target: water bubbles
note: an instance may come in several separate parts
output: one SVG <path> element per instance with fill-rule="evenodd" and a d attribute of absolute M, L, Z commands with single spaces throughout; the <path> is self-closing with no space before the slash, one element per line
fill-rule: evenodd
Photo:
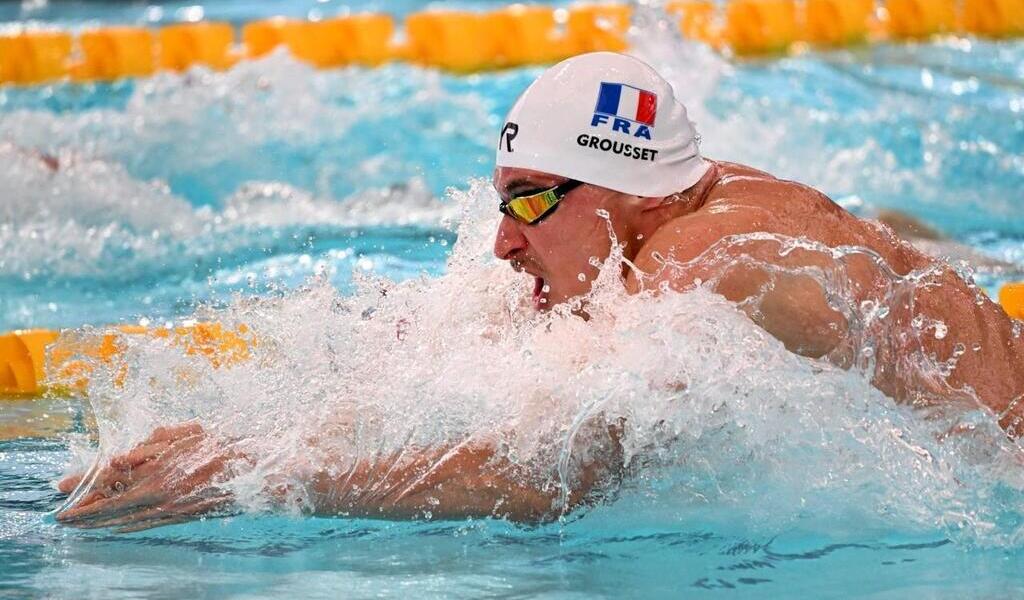
<path fill-rule="evenodd" d="M 601 218 L 606 220 L 610 219 L 610 215 L 608 211 L 604 209 L 596 209 L 595 214 Z"/>
<path fill-rule="evenodd" d="M 934 334 L 935 338 L 940 340 L 944 339 L 947 335 L 948 331 L 948 327 L 944 322 L 940 321 L 936 321 L 934 324 Z"/>
<path fill-rule="evenodd" d="M 582 273 L 578 273 L 577 277 L 578 281 L 583 282 L 587 281 L 587 277 L 584 273 L 580 272 Z"/>

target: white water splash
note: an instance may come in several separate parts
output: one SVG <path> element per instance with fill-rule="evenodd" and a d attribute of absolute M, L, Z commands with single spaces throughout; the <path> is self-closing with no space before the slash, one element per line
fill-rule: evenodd
<path fill-rule="evenodd" d="M 357 293 L 347 298 L 320 282 L 279 299 L 240 298 L 226 311 L 200 312 L 196 318 L 251 326 L 259 342 L 250 361 L 218 369 L 159 340 L 128 338 L 123 360 L 99 369 L 89 386 L 89 399 L 98 417 L 103 457 L 142 440 L 155 425 L 195 418 L 257 459 L 256 467 L 231 483 L 242 504 L 258 510 L 269 502 L 261 493 L 267 481 L 292 481 L 313 464 L 342 474 L 359 458 L 397 456 L 403 448 L 441 446 L 472 439 L 504 444 L 511 461 L 526 467 L 536 481 L 565 485 L 605 424 L 622 423 L 625 458 L 630 467 L 620 498 L 608 507 L 627 529 L 636 510 L 661 522 L 718 521 L 769 533 L 795 527 L 828 530 L 849 522 L 904 531 L 937 531 L 966 543 L 1013 546 L 1021 542 L 1019 452 L 985 413 L 926 413 L 899 406 L 869 385 L 868 374 L 793 355 L 729 303 L 704 289 L 657 298 L 626 296 L 611 269 L 604 270 L 587 305 L 589 322 L 559 308 L 542 316 L 526 306 L 528 282 L 489 255 L 495 226 L 494 194 L 482 180 L 454 199 L 463 211 L 458 240 L 445 276 L 397 283 L 375 278 L 362 279 Z M 975 422 L 974 435 L 939 443 L 937 436 L 965 420 Z"/>
<path fill-rule="evenodd" d="M 139 276 L 172 262 L 185 264 L 218 256 L 251 246 L 257 236 L 243 234 L 245 229 L 270 230 L 297 226 L 345 228 L 370 227 L 379 225 L 436 227 L 455 216 L 455 208 L 434 197 L 420 179 L 379 189 L 369 189 L 339 200 L 317 196 L 283 183 L 248 182 L 226 200 L 223 209 L 197 208 L 169 191 L 165 183 L 134 180 L 119 164 L 93 159 L 65 150 L 50 158 L 9 144 L 0 146 L 0 160 L 6 167 L 0 177 L 7 195 L 0 207 L 0 274 L 24 278 L 90 276 L 99 278 Z"/>

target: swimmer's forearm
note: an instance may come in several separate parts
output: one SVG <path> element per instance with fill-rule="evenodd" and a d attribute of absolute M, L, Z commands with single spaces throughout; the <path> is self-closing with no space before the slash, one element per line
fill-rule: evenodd
<path fill-rule="evenodd" d="M 398 464 L 361 462 L 346 473 L 318 472 L 308 484 L 317 514 L 401 519 L 406 518 L 456 518 L 496 516 L 525 521 L 542 521 L 556 511 L 557 490 L 545 491 L 524 483 L 524 479 L 506 460 L 495 457 L 494 449 L 488 446 L 464 444 L 436 451 L 423 451 L 397 459 Z"/>
<path fill-rule="evenodd" d="M 563 503 L 562 488 L 557 483 L 537 484 L 523 468 L 513 464 L 488 445 L 466 443 L 432 451 L 424 450 L 403 457 L 392 463 L 363 461 L 346 473 L 319 472 L 309 480 L 307 490 L 314 504 L 314 512 L 327 516 L 341 515 L 393 519 L 415 518 L 448 519 L 497 517 L 526 522 L 547 521 L 573 510 L 585 502 L 595 488 L 621 470 L 621 450 L 617 431 L 613 434 L 611 464 L 595 461 L 583 467 L 571 486 Z"/>

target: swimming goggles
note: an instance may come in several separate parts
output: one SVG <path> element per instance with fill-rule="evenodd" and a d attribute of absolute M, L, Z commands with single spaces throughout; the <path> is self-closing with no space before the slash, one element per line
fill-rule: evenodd
<path fill-rule="evenodd" d="M 584 182 L 574 180 L 569 180 L 546 190 L 513 196 L 499 204 L 499 211 L 525 224 L 535 224 L 553 212 L 558 203 L 564 199 L 567 194 Z"/>

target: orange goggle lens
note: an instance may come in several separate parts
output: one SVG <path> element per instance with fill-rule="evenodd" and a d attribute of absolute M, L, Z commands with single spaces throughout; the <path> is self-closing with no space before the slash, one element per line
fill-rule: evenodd
<path fill-rule="evenodd" d="M 553 207 L 560 201 L 553 188 L 552 189 L 528 196 L 514 198 L 508 201 L 505 205 L 507 212 L 519 220 L 525 223 L 530 224 L 538 220 L 542 217 Z"/>
<path fill-rule="evenodd" d="M 514 197 L 501 204 L 499 208 L 502 212 L 526 224 L 534 224 L 550 213 L 559 202 L 571 191 L 583 183 L 573 180 L 569 180 L 557 186 L 532 194 Z"/>

